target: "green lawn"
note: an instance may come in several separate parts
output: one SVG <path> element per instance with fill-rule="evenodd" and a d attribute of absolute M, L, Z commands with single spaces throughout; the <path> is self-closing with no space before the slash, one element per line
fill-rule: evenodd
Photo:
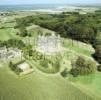
<path fill-rule="evenodd" d="M 96 73 L 91 75 L 85 76 L 80 76 L 76 78 L 70 77 L 69 80 L 76 86 L 80 89 L 82 89 L 87 93 L 90 95 L 93 94 L 95 99 L 96 96 L 101 98 L 101 73 L 100 72 L 96 72 Z"/>
<path fill-rule="evenodd" d="M 11 21 L 14 21 L 14 19 L 11 20 L 11 18 L 10 20 L 8 16 L 7 18 L 10 22 L 8 22 L 0 23 L 0 27 L 4 27 L 2 28 L 0 28 L 0 40 L 4 40 L 2 41 L 7 40 L 13 38 L 17 38 L 16 33 L 17 32 L 14 28 L 15 24 L 16 23 Z M 2 19 L 3 21 L 3 18 Z"/>
<path fill-rule="evenodd" d="M 84 55 L 90 57 L 91 57 L 91 56 L 94 52 L 94 50 L 91 45 L 87 44 L 77 41 L 73 40 L 73 41 L 70 39 L 63 39 L 62 42 L 63 40 L 63 45 L 65 48 L 78 54 Z"/>
<path fill-rule="evenodd" d="M 68 81 L 57 74 L 53 75 L 49 75 L 42 73 L 39 71 L 35 70 L 32 74 L 20 77 L 16 76 L 15 73 L 14 73 L 9 69 L 7 65 L 3 64 L 2 65 L 0 68 L 0 100 L 101 100 L 96 97 L 96 99 L 93 99 L 93 96 L 88 94 L 82 90 L 81 90 L 77 87 L 73 85 Z"/>
<path fill-rule="evenodd" d="M 0 40 L 7 40 L 11 38 L 14 38 L 16 36 L 14 35 L 15 33 L 13 28 L 7 28 L 5 29 L 0 29 Z"/>

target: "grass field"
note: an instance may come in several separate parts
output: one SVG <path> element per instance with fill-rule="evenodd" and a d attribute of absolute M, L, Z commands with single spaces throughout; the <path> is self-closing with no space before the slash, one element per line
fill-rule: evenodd
<path fill-rule="evenodd" d="M 75 85 L 80 89 L 84 89 L 82 90 L 84 91 L 90 95 L 92 94 L 95 96 L 93 98 L 97 97 L 96 96 L 101 98 L 101 88 L 100 83 L 101 85 L 101 78 L 100 80 L 101 76 L 101 73 L 97 72 L 96 73 L 91 75 L 85 76 L 80 76 L 77 78 L 70 77 L 69 80 L 74 83 L 72 84 Z M 88 93 L 88 91 L 89 91 L 89 92 Z"/>
<path fill-rule="evenodd" d="M 21 77 L 16 76 L 8 67 L 8 66 L 4 64 L 4 66 L 0 67 L 0 100 L 100 100 L 96 95 L 95 99 L 94 99 L 92 94 L 88 95 L 83 89 L 82 91 L 82 87 L 78 88 L 78 84 L 74 85 L 73 86 L 70 82 L 63 78 L 58 74 L 53 75 L 49 75 L 42 73 L 39 71 L 35 70 L 35 72 L 29 75 L 28 75 Z M 86 91 L 89 92 L 89 91 L 90 90 Z"/>
<path fill-rule="evenodd" d="M 13 71 L 11 71 L 6 63 L 4 63 L 0 62 L 0 100 L 101 100 L 101 73 L 96 72 L 95 74 L 87 76 L 80 76 L 77 78 L 71 77 L 73 76 L 68 76 L 67 78 L 63 78 L 60 74 L 61 73 L 51 74 L 47 74 L 37 69 L 37 65 L 34 65 L 33 63 L 34 72 L 31 74 L 24 76 L 20 77 L 16 75 Z M 63 46 L 64 46 L 66 50 L 65 53 L 64 60 L 66 60 L 66 64 L 68 64 L 64 66 L 70 67 L 70 60 L 78 55 L 82 55 L 88 58 L 92 59 L 91 56 L 91 55 L 94 51 L 94 50 L 91 46 L 87 44 L 87 45 L 80 42 L 74 41 L 72 46 L 72 42 L 69 38 L 68 40 L 64 40 L 64 42 Z M 12 23 L 4 23 L 5 29 L 0 29 L 0 40 L 7 40 L 11 38 L 20 38 L 16 36 L 16 31 L 13 27 L 15 23 L 14 22 Z M 13 26 L 9 28 L 8 26 Z M 38 30 L 35 30 L 35 34 L 36 32 Z M 44 28 L 43 31 L 46 31 Z M 33 35 L 34 37 L 34 34 Z"/>
<path fill-rule="evenodd" d="M 13 19 L 12 19 L 8 17 L 7 17 L 5 22 L 4 20 L 6 19 L 2 18 L 2 23 L 0 23 L 0 28 L 1 26 L 0 31 L 0 40 L 5 41 L 3 40 L 7 40 L 13 38 L 19 38 L 16 36 L 16 32 L 17 32 L 14 28 L 15 24 L 16 24 L 13 17 Z M 3 27 L 3 28 L 2 29 L 2 27 Z"/>

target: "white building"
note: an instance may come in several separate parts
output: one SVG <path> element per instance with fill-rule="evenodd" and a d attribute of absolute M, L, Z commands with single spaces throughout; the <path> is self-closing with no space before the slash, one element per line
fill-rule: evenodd
<path fill-rule="evenodd" d="M 14 58 L 14 54 L 12 52 L 8 52 L 6 55 L 6 59 L 7 58 L 9 59 Z"/>
<path fill-rule="evenodd" d="M 7 48 L 5 47 L 0 47 L 0 59 L 5 59 L 6 58 Z"/>
<path fill-rule="evenodd" d="M 20 57 L 22 56 L 22 51 L 16 48 L 11 48 L 7 49 L 6 47 L 0 47 L 0 59 L 8 59 Z"/>
<path fill-rule="evenodd" d="M 14 57 L 21 57 L 22 55 L 22 51 L 16 48 L 9 48 L 9 53 L 12 53 Z"/>
<path fill-rule="evenodd" d="M 37 51 L 38 50 L 42 52 L 47 53 L 55 52 L 59 51 L 60 47 L 60 36 L 59 35 L 57 36 L 53 34 L 54 35 L 48 36 L 43 36 L 45 35 L 41 36 L 39 35 L 37 39 L 37 43 L 36 41 L 37 45 L 36 43 L 37 47 Z"/>
<path fill-rule="evenodd" d="M 3 54 L 1 53 L 6 53 L 7 52 L 7 48 L 5 47 L 0 47 L 0 53 Z"/>
<path fill-rule="evenodd" d="M 26 62 L 24 62 L 16 66 L 21 70 L 20 75 L 23 75 L 28 74 L 33 72 L 33 68 Z"/>
<path fill-rule="evenodd" d="M 30 69 L 30 65 L 25 62 L 23 63 L 18 65 L 18 68 L 22 70 L 24 73 L 24 71 L 28 71 Z"/>

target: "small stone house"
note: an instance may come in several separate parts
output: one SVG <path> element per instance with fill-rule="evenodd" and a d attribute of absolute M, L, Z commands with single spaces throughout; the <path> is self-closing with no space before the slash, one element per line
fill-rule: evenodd
<path fill-rule="evenodd" d="M 24 72 L 30 69 L 30 65 L 28 63 L 24 62 L 24 63 L 18 65 L 17 67 L 23 71 Z"/>

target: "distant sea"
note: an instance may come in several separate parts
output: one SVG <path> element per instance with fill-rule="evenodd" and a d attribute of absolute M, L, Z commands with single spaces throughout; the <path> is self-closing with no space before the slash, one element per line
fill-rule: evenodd
<path fill-rule="evenodd" d="M 64 4 L 35 4 L 31 5 L 0 5 L 0 11 L 23 11 L 32 10 L 45 9 L 52 9 L 60 7 L 67 6 Z"/>

